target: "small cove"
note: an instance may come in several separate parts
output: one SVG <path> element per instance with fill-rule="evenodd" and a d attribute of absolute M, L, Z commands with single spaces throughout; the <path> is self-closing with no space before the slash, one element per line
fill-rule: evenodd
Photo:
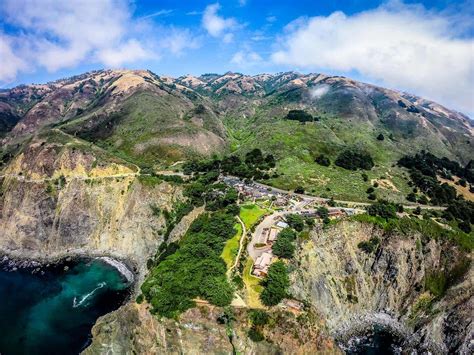
<path fill-rule="evenodd" d="M 68 261 L 63 261 L 46 266 L 34 266 L 18 267 L 8 261 L 0 262 L 0 330 L 0 351 L 1 355 L 18 354 L 79 354 L 90 342 L 91 329 L 97 318 L 120 307 L 129 296 L 131 283 L 116 267 L 102 260 L 82 258 Z"/>

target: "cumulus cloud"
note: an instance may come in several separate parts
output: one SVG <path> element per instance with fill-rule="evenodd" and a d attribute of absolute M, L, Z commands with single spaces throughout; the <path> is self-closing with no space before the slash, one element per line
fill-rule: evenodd
<path fill-rule="evenodd" d="M 235 53 L 231 59 L 231 64 L 234 64 L 242 68 L 246 68 L 257 65 L 261 64 L 263 60 L 261 56 L 257 53 L 253 51 L 245 49 L 246 50 L 241 50 Z"/>
<path fill-rule="evenodd" d="M 20 70 L 25 70 L 27 62 L 30 70 L 44 68 L 51 72 L 76 66 L 82 63 L 101 63 L 108 67 L 117 67 L 143 60 L 157 59 L 165 53 L 178 54 L 185 49 L 195 47 L 196 41 L 188 31 L 160 26 L 151 21 L 151 17 L 169 14 L 171 10 L 163 10 L 139 19 L 134 19 L 130 1 L 124 0 L 70 0 L 66 1 L 46 0 L 3 0 L 0 12 L 3 21 L 17 30 L 7 41 L 4 36 L 0 38 L 0 48 L 3 68 L 0 69 L 0 81 L 12 80 Z"/>
<path fill-rule="evenodd" d="M 8 36 L 2 35 L 0 32 L 0 56 L 1 60 L 0 71 L 0 81 L 8 82 L 14 80 L 18 72 L 26 68 L 26 64 L 21 58 L 14 54 L 12 46 L 12 42 Z"/>
<path fill-rule="evenodd" d="M 207 32 L 213 37 L 222 37 L 226 41 L 232 40 L 231 39 L 229 31 L 236 27 L 238 24 L 236 20 L 232 18 L 225 18 L 217 14 L 221 7 L 217 2 L 214 4 L 208 5 L 204 11 L 202 19 L 202 25 Z"/>
<path fill-rule="evenodd" d="M 341 12 L 336 12 L 326 17 L 301 18 L 289 24 L 284 35 L 280 40 L 279 47 L 272 55 L 272 59 L 275 63 L 296 66 L 313 70 L 334 70 L 346 72 L 356 71 L 369 80 L 375 81 L 385 85 L 406 90 L 468 112 L 474 112 L 473 88 L 474 76 L 474 42 L 472 38 L 464 36 L 459 32 L 456 17 L 430 11 L 419 5 L 409 5 L 396 1 L 392 1 L 375 9 L 348 16 Z"/>

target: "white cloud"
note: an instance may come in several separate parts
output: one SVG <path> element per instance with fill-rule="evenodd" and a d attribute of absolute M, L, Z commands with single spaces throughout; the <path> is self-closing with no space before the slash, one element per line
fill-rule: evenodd
<path fill-rule="evenodd" d="M 113 48 L 109 48 L 99 51 L 97 55 L 100 61 L 109 67 L 118 67 L 125 63 L 129 63 L 149 58 L 153 55 L 147 52 L 137 40 L 132 39 L 119 46 Z"/>
<path fill-rule="evenodd" d="M 285 35 L 281 38 L 280 49 L 272 53 L 273 62 L 310 69 L 335 70 L 344 72 L 357 71 L 369 80 L 373 80 L 389 86 L 404 89 L 462 110 L 474 112 L 474 39 L 460 36 L 456 25 L 456 18 L 429 11 L 420 6 L 407 5 L 397 1 L 392 1 L 375 9 L 348 16 L 340 12 L 336 12 L 326 17 L 300 18 L 287 26 Z"/>
<path fill-rule="evenodd" d="M 231 60 L 231 63 L 241 68 L 246 68 L 261 64 L 263 60 L 261 56 L 257 53 L 253 51 L 249 50 L 240 50 L 234 54 Z"/>
<path fill-rule="evenodd" d="M 0 71 L 0 80 L 6 81 L 6 82 L 14 80 L 18 72 L 26 68 L 26 63 L 20 58 L 13 53 L 12 44 L 10 39 L 6 36 L 0 33 L 0 56 L 1 60 Z"/>
<path fill-rule="evenodd" d="M 83 64 L 100 63 L 110 67 L 119 67 L 125 64 L 150 59 L 157 59 L 165 54 L 180 54 L 184 49 L 196 47 L 196 40 L 187 30 L 160 26 L 152 21 L 151 17 L 169 14 L 173 10 L 162 10 L 150 15 L 133 20 L 131 3 L 127 0 L 70 0 L 66 1 L 46 0 L 3 0 L 0 15 L 3 21 L 16 29 L 18 34 L 10 36 L 9 43 L 1 38 L 2 64 L 4 68 L 0 69 L 0 81 L 11 80 L 20 70 L 25 70 L 25 66 L 20 64 L 25 61 L 30 69 L 44 68 L 51 72 Z M 8 60 L 9 66 L 4 66 L 3 62 Z M 10 58 L 5 61 L 3 57 Z"/>
<path fill-rule="evenodd" d="M 213 37 L 219 37 L 223 36 L 224 40 L 229 33 L 227 33 L 238 25 L 236 20 L 232 18 L 225 18 L 218 15 L 218 11 L 222 7 L 217 3 L 206 6 L 202 19 L 202 24 L 205 30 Z M 227 41 L 229 39 L 228 35 L 227 37 Z"/>
<path fill-rule="evenodd" d="M 177 55 L 181 55 L 185 49 L 195 49 L 199 47 L 201 43 L 200 39 L 198 37 L 194 37 L 189 30 L 182 30 L 172 29 L 167 36 L 166 35 L 161 44 L 165 48 L 169 49 L 172 54 Z"/>
<path fill-rule="evenodd" d="M 310 91 L 310 94 L 313 99 L 318 99 L 327 94 L 330 88 L 330 86 L 328 85 L 322 84 L 314 86 Z"/>

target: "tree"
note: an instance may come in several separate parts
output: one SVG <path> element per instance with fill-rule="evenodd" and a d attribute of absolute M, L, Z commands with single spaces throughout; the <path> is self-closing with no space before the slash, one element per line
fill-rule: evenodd
<path fill-rule="evenodd" d="M 382 133 L 381 133 L 377 136 L 377 140 L 382 141 L 384 140 L 384 137 Z"/>
<path fill-rule="evenodd" d="M 330 159 L 323 154 L 320 154 L 320 155 L 316 157 L 315 162 L 322 166 L 330 166 Z"/>
<path fill-rule="evenodd" d="M 280 234 L 275 242 L 272 247 L 272 250 L 275 255 L 279 257 L 289 259 L 293 257 L 295 251 L 295 247 L 293 243 L 293 239 L 291 236 L 285 235 L 281 235 L 281 231 Z"/>
<path fill-rule="evenodd" d="M 301 186 L 299 186 L 295 188 L 294 192 L 298 194 L 304 194 L 305 192 L 304 188 Z"/>
<path fill-rule="evenodd" d="M 304 220 L 300 215 L 296 214 L 291 214 L 286 216 L 286 220 L 289 225 L 297 231 L 302 231 L 304 227 Z"/>
<path fill-rule="evenodd" d="M 409 193 L 406 197 L 407 200 L 411 202 L 416 202 L 417 198 L 415 194 L 416 193 L 411 192 L 413 193 Z"/>
<path fill-rule="evenodd" d="M 361 175 L 363 179 L 363 181 L 367 182 L 368 180 L 368 175 L 366 173 L 362 173 L 362 175 Z"/>
<path fill-rule="evenodd" d="M 365 191 L 369 194 L 374 192 L 374 188 L 373 187 L 370 187 Z"/>
<path fill-rule="evenodd" d="M 278 304 L 282 299 L 286 297 L 287 293 L 287 289 L 290 284 L 285 264 L 281 261 L 278 261 L 270 265 L 267 276 L 265 278 L 262 282 L 264 289 L 261 294 L 260 298 L 263 304 L 270 307 Z"/>
<path fill-rule="evenodd" d="M 319 217 L 323 219 L 328 218 L 329 214 L 329 212 L 327 208 L 323 206 L 322 206 L 317 209 L 317 214 L 318 212 Z"/>

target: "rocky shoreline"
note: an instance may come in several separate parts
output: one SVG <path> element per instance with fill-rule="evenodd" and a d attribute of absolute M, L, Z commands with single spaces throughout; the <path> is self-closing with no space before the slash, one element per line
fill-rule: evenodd
<path fill-rule="evenodd" d="M 56 266 L 60 267 L 69 268 L 68 264 L 72 264 L 77 261 L 82 260 L 91 260 L 96 259 L 108 264 L 115 268 L 130 284 L 131 295 L 135 294 L 139 286 L 137 281 L 139 274 L 138 268 L 129 260 L 110 255 L 85 253 L 78 252 L 37 258 L 31 258 L 20 255 L 3 251 L 0 251 L 0 264 L 4 270 L 10 271 L 14 271 L 19 268 L 31 268 L 35 272 L 40 272 L 42 268 L 47 267 L 47 268 Z"/>

